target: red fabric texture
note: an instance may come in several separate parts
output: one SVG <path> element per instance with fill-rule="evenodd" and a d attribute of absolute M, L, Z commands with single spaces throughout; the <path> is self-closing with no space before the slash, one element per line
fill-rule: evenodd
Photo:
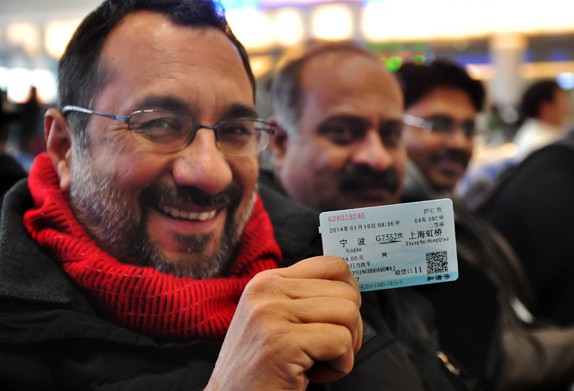
<path fill-rule="evenodd" d="M 226 333 L 244 288 L 254 275 L 261 271 L 278 267 L 281 256 L 279 248 L 274 238 L 271 222 L 258 195 L 251 217 L 245 228 L 236 252 L 235 259 L 228 276 L 224 277 L 200 280 L 185 277 L 181 278 L 161 273 L 154 268 L 123 264 L 98 247 L 74 216 L 68 202 L 68 196 L 59 190 L 59 180 L 48 155 L 44 153 L 38 156 L 30 172 L 29 185 L 36 206 L 24 213 L 24 223 L 29 234 L 40 246 L 54 254 L 61 262 L 66 273 L 84 289 L 111 321 L 144 334 L 161 337 L 221 339 Z"/>

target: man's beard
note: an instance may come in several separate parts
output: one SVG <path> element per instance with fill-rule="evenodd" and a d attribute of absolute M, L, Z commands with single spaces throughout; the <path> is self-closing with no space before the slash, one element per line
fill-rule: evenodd
<path fill-rule="evenodd" d="M 161 272 L 181 276 L 186 276 L 196 279 L 210 278 L 222 275 L 228 268 L 236 246 L 253 209 L 255 194 L 254 190 L 245 209 L 236 216 L 241 198 L 241 191 L 238 185 L 234 183 L 217 195 L 209 195 L 197 189 L 185 188 L 171 188 L 154 182 L 141 192 L 138 205 L 133 205 L 121 190 L 114 187 L 114 180 L 95 171 L 88 152 L 75 146 L 73 152 L 74 158 L 71 165 L 72 179 L 70 194 L 70 202 L 76 216 L 100 248 L 107 252 L 121 262 L 153 267 Z M 146 227 L 147 215 L 152 201 L 160 202 L 169 200 L 177 204 L 190 203 L 201 206 L 227 207 L 225 227 L 220 240 L 219 247 L 214 253 L 207 253 L 204 248 L 210 241 L 213 233 L 190 235 L 182 235 L 176 238 L 185 250 L 184 258 L 170 259 L 154 243 L 149 236 Z"/>

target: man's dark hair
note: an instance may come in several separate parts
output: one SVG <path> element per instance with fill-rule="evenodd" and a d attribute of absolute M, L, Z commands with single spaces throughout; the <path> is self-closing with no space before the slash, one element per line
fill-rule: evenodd
<path fill-rule="evenodd" d="M 329 54 L 335 52 L 350 52 L 369 57 L 377 60 L 376 56 L 365 48 L 356 43 L 349 41 L 334 42 L 318 41 L 313 41 L 308 43 L 306 48 L 302 54 L 294 59 L 287 61 L 283 66 L 279 67 L 274 75 L 271 87 L 271 94 L 273 114 L 276 116 L 278 123 L 284 127 L 291 127 L 296 129 L 304 103 L 304 97 L 301 92 L 301 76 L 304 68 L 311 60 L 325 54 Z"/>
<path fill-rule="evenodd" d="M 559 84 L 555 80 L 549 79 L 545 79 L 531 84 L 523 93 L 519 107 L 520 114 L 522 119 L 531 118 L 537 118 L 539 117 L 541 105 L 546 102 L 550 102 L 555 99 L 557 92 L 560 88 Z"/>
<path fill-rule="evenodd" d="M 89 108 L 93 100 L 106 81 L 106 69 L 100 62 L 103 45 L 110 33 L 126 15 L 138 11 L 150 11 L 163 14 L 173 22 L 179 25 L 201 27 L 213 27 L 223 32 L 238 50 L 252 87 L 255 97 L 255 80 L 249 62 L 248 56 L 243 46 L 234 35 L 227 22 L 220 5 L 211 0 L 106 0 L 83 20 L 74 34 L 59 62 L 59 106 L 75 105 Z M 79 114 L 69 117 L 69 122 L 82 147 L 86 146 L 87 142 L 84 130 L 87 124 L 88 116 Z"/>
<path fill-rule="evenodd" d="M 403 89 L 405 109 L 416 103 L 437 88 L 450 88 L 466 92 L 470 97 L 473 105 L 477 112 L 482 111 L 485 101 L 485 88 L 481 82 L 470 77 L 466 70 L 459 65 L 451 61 L 444 59 L 437 59 L 431 63 L 423 65 L 412 63 L 407 63 L 401 66 L 397 72 L 400 81 Z"/>

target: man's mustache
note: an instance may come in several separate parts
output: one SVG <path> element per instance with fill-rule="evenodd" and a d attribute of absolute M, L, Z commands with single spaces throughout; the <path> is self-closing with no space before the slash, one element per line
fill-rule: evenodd
<path fill-rule="evenodd" d="M 357 191 L 361 189 L 370 188 L 377 188 L 386 190 L 391 193 L 395 193 L 399 191 L 400 187 L 400 177 L 398 172 L 394 169 L 388 169 L 382 172 L 373 170 L 367 167 L 357 167 L 351 170 L 344 171 L 341 176 L 339 183 L 339 188 L 341 192 Z"/>
<path fill-rule="evenodd" d="M 195 187 L 171 187 L 158 184 L 150 186 L 145 192 L 144 199 L 150 200 L 154 203 L 158 204 L 177 205 L 191 205 L 207 209 L 219 209 L 232 204 L 239 204 L 242 194 L 240 186 L 235 181 L 222 191 L 216 194 L 209 194 Z"/>
<path fill-rule="evenodd" d="M 444 150 L 438 151 L 434 153 L 432 158 L 434 162 L 444 160 L 455 161 L 467 166 L 470 160 L 471 156 L 470 154 L 464 151 L 456 149 L 448 149 Z"/>

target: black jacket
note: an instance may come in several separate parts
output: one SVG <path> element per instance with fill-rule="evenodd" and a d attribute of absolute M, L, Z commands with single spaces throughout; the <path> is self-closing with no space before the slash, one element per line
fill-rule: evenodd
<path fill-rule="evenodd" d="M 71 391 L 94 390 L 202 390 L 208 382 L 220 349 L 220 343 L 201 340 L 160 341 L 118 326 L 105 320 L 93 305 L 63 271 L 58 261 L 43 251 L 28 237 L 22 222 L 22 215 L 33 203 L 25 181 L 19 183 L 5 195 L 0 211 L 0 387 L 2 391 L 22 390 L 42 391 L 46 390 Z M 421 363 L 411 361 L 409 354 L 390 331 L 389 326 L 375 309 L 381 306 L 395 312 L 396 327 L 403 324 L 401 317 L 409 318 L 409 308 L 397 306 L 401 302 L 388 299 L 391 304 L 366 297 L 363 306 L 364 326 L 364 345 L 356 357 L 355 368 L 351 374 L 338 382 L 321 385 L 312 384 L 308 389 L 319 390 L 454 390 L 446 370 L 425 343 L 411 344 Z M 406 323 L 414 330 L 402 330 L 408 334 L 417 335 L 419 324 L 410 321 Z"/>
<path fill-rule="evenodd" d="M 441 341 L 449 346 L 458 345 L 470 354 L 458 356 L 465 365 L 473 359 L 477 368 L 484 368 L 487 374 L 494 373 L 497 390 L 535 390 L 554 391 L 570 389 L 574 378 L 574 326 L 558 327 L 540 318 L 535 295 L 520 259 L 503 236 L 486 222 L 466 208 L 458 199 L 452 198 L 454 208 L 457 250 L 460 276 L 457 282 L 440 286 L 428 286 L 420 288 L 435 305 L 443 319 L 439 324 L 439 331 L 443 337 Z M 437 194 L 414 167 L 410 166 L 404 195 L 414 201 L 449 196 L 446 194 Z M 499 299 L 494 303 L 491 293 L 493 286 Z M 458 342 L 452 337 L 455 326 L 458 330 Z M 515 223 L 516 230 L 523 229 L 522 224 Z M 482 363 L 475 359 L 486 356 Z M 479 350 L 468 344 L 474 342 Z M 485 277 L 491 282 L 485 284 Z"/>
<path fill-rule="evenodd" d="M 520 258 L 533 289 L 540 316 L 562 326 L 574 326 L 574 312 L 571 307 L 574 300 L 574 265 L 571 244 L 574 234 L 574 135 L 570 134 L 568 138 L 534 152 L 518 165 L 509 171 L 488 200 L 477 212 L 489 222 L 508 239 Z"/>
<path fill-rule="evenodd" d="M 27 177 L 27 173 L 25 170 L 15 158 L 10 155 L 0 153 L 0 197 L 11 187 L 19 180 Z"/>

